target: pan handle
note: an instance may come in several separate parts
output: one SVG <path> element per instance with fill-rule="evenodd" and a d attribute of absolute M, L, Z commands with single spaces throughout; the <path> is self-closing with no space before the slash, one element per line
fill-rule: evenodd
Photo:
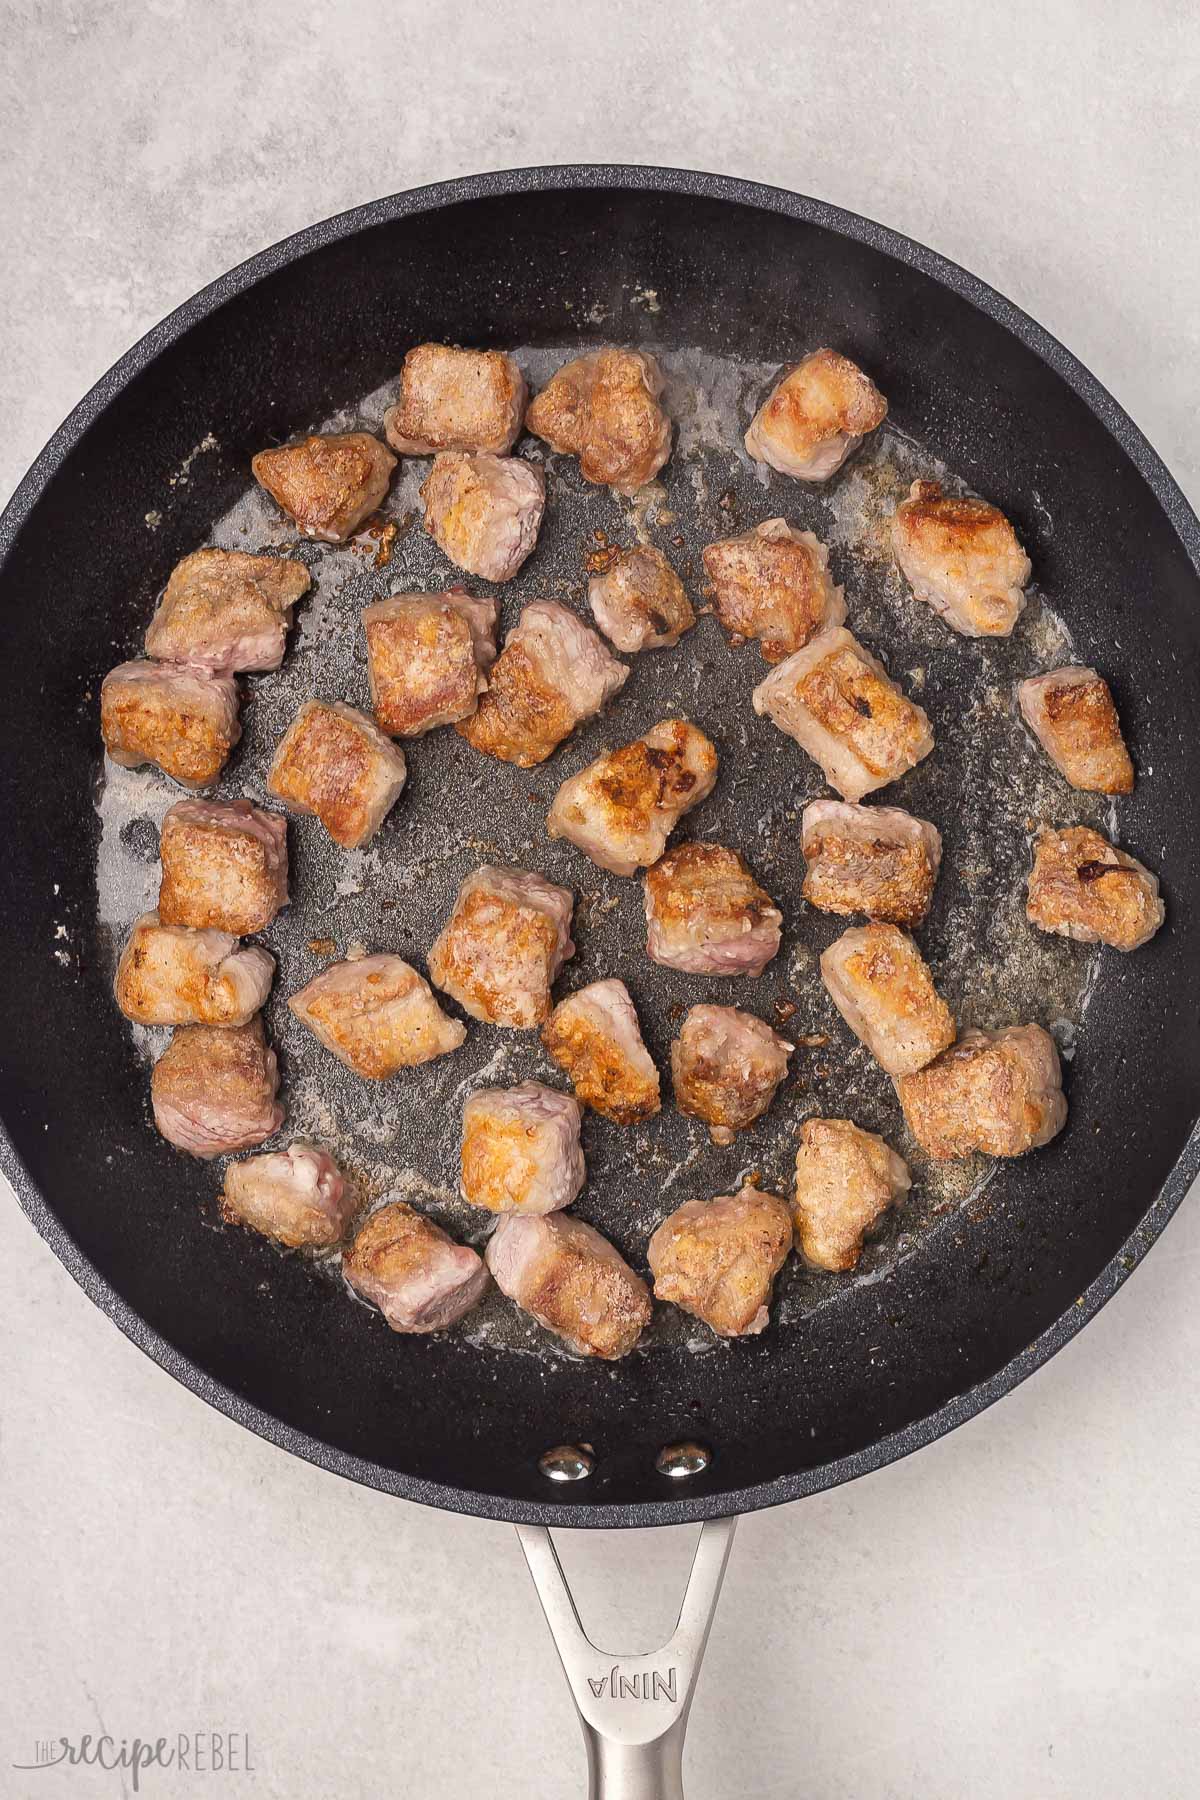
<path fill-rule="evenodd" d="M 516 1528 L 579 1715 L 588 1756 L 588 1800 L 683 1800 L 682 1752 L 689 1711 L 738 1520 L 730 1518 L 703 1523 L 675 1632 L 662 1649 L 636 1657 L 602 1652 L 585 1634 L 548 1528 L 518 1524 Z"/>

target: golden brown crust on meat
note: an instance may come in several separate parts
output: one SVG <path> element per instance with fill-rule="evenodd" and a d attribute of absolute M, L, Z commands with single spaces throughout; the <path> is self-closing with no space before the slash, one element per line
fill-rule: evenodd
<path fill-rule="evenodd" d="M 646 359 L 638 353 L 612 348 L 571 361 L 556 373 L 528 407 L 526 427 L 560 453 L 577 455 L 584 478 L 594 483 L 632 490 L 650 480 L 665 460 L 670 446 L 670 426 L 647 382 Z"/>
<path fill-rule="evenodd" d="M 309 703 L 303 707 L 278 748 L 268 774 L 267 787 L 271 794 L 296 808 L 316 814 L 332 839 L 344 848 L 353 848 L 361 841 L 370 821 L 369 799 L 378 773 L 379 747 L 357 721 L 322 703 Z"/>
<path fill-rule="evenodd" d="M 398 610 L 389 615 L 363 619 L 371 670 L 374 716 L 381 730 L 394 737 L 422 733 L 431 717 L 461 718 L 474 711 L 480 682 L 472 632 L 468 620 L 451 605 Z"/>
<path fill-rule="evenodd" d="M 558 929 L 553 919 L 533 906 L 516 905 L 483 887 L 462 894 L 449 921 L 429 953 L 428 964 L 432 980 L 443 990 L 466 996 L 479 1016 L 489 1022 L 527 1028 L 543 1024 L 551 1009 L 549 990 L 559 939 Z M 501 987 L 487 978 L 480 948 L 486 944 L 491 964 L 500 963 L 511 978 Z"/>
<path fill-rule="evenodd" d="M 723 1200 L 686 1202 L 657 1228 L 651 1239 L 648 1253 L 656 1298 L 676 1305 L 709 1325 L 718 1335 L 730 1337 L 761 1329 L 776 1275 L 792 1249 L 792 1223 L 786 1201 L 766 1191 L 744 1188 L 734 1199 L 742 1203 L 735 1211 L 724 1207 Z"/>
<path fill-rule="evenodd" d="M 154 763 L 166 773 L 187 786 L 204 787 L 216 781 L 240 732 L 236 722 L 229 732 L 217 727 L 211 710 L 193 707 L 178 697 L 168 700 L 147 690 L 147 683 L 106 682 L 101 695 L 101 731 L 109 752 L 139 757 Z"/>
<path fill-rule="evenodd" d="M 396 1281 L 411 1270 L 419 1271 L 424 1264 L 430 1247 L 451 1241 L 436 1223 L 403 1202 L 396 1201 L 379 1208 L 366 1219 L 343 1256 L 343 1271 L 356 1286 L 364 1277 L 371 1283 Z"/>
<path fill-rule="evenodd" d="M 469 1109 L 465 1110 L 461 1151 L 462 1195 L 470 1204 L 496 1212 L 518 1211 L 540 1172 L 538 1128 L 523 1118 L 506 1118 L 491 1109 Z"/>
<path fill-rule="evenodd" d="M 751 930 L 769 917 L 778 917 L 778 911 L 767 892 L 758 885 L 744 859 L 736 851 L 708 842 L 688 842 L 668 851 L 644 876 L 647 895 L 657 917 L 666 929 L 687 924 L 700 912 L 717 928 L 728 926 L 731 931 Z"/>
<path fill-rule="evenodd" d="M 804 646 L 827 619 L 829 583 L 825 565 L 811 543 L 786 536 L 770 537 L 750 532 L 707 545 L 702 553 L 705 570 L 714 589 L 717 614 L 725 630 L 741 638 L 759 638 L 763 659 L 774 665 Z"/>
<path fill-rule="evenodd" d="M 1118 794 L 1133 792 L 1134 770 L 1123 736 L 1117 711 L 1107 682 L 1097 676 L 1093 681 L 1045 685 L 1041 695 L 1047 729 L 1068 780 L 1079 790 Z"/>
<path fill-rule="evenodd" d="M 1004 1038 L 969 1030 L 962 1039 L 921 1070 L 897 1079 L 895 1084 L 907 1124 L 915 1139 L 934 1161 L 944 1161 L 980 1152 L 1001 1157 L 1018 1156 L 1058 1128 L 1043 1085 L 1038 1083 L 1027 1060 Z M 1053 1049 L 1046 1033 L 1039 1035 Z M 1038 1029 L 1025 1027 L 1024 1035 Z"/>
<path fill-rule="evenodd" d="M 949 556 L 974 556 L 981 551 L 1002 553 L 1013 541 L 1013 528 L 1000 510 L 981 499 L 946 495 L 938 482 L 915 482 L 909 498 L 900 503 L 896 513 L 896 527 L 911 541 L 920 540 L 929 552 Z"/>
<path fill-rule="evenodd" d="M 628 624 L 640 623 L 651 638 L 676 638 L 695 624 L 695 613 L 681 580 L 663 553 L 653 546 L 635 545 L 621 550 L 605 567 L 601 580 L 613 606 L 618 612 L 628 615 Z M 613 640 L 621 648 L 633 648 L 614 635 Z M 623 624 L 622 637 L 629 627 Z"/>
<path fill-rule="evenodd" d="M 881 840 L 870 842 L 827 829 L 805 844 L 805 854 L 810 860 L 802 891 L 804 898 L 818 909 L 843 916 L 862 912 L 874 920 L 914 927 L 926 917 L 937 878 L 925 845 Z"/>
<path fill-rule="evenodd" d="M 843 434 L 860 437 L 878 428 L 888 413 L 887 401 L 867 375 L 855 363 L 830 348 L 820 348 L 804 358 L 778 386 L 762 410 L 763 425 L 768 431 L 784 435 L 792 451 L 815 448 L 832 436 Z"/>
<path fill-rule="evenodd" d="M 650 1320 L 652 1308 L 649 1292 L 630 1270 L 590 1253 L 569 1239 L 564 1239 L 541 1265 L 537 1284 L 521 1294 L 521 1304 L 547 1326 L 604 1360 L 617 1360 L 631 1351 Z"/>
<path fill-rule="evenodd" d="M 241 1100 L 249 1095 L 256 1108 L 269 1106 L 276 1092 L 277 1078 L 259 1014 L 246 1025 L 232 1028 L 203 1025 L 177 1026 L 166 1050 L 153 1067 L 151 1078 L 152 1096 L 165 1098 L 170 1105 L 181 1108 L 197 1103 L 224 1103 L 230 1098 Z"/>
<path fill-rule="evenodd" d="M 850 648 L 843 645 L 801 676 L 796 692 L 801 702 L 819 724 L 849 747 L 871 775 L 881 779 L 900 764 L 909 768 L 919 759 L 928 730 L 918 709 L 896 688 Z"/>
<path fill-rule="evenodd" d="M 524 383 L 514 362 L 505 352 L 469 350 L 428 342 L 411 349 L 405 358 L 397 402 L 384 413 L 384 428 L 388 441 L 399 453 L 426 453 L 443 450 L 502 453 L 509 448 L 520 422 L 515 413 Z M 421 452 L 412 451 L 413 444 L 422 446 Z"/>
<path fill-rule="evenodd" d="M 257 453 L 250 464 L 256 480 L 296 522 L 304 535 L 335 541 L 347 539 L 382 501 L 397 459 L 392 451 L 367 432 L 311 436 L 299 442 Z"/>
<path fill-rule="evenodd" d="M 1100 941 L 1125 952 L 1140 947 L 1162 924 L 1163 910 L 1154 881 L 1137 861 L 1117 849 L 1103 835 L 1087 827 L 1042 828 L 1037 838 L 1028 886 L 1027 917 L 1039 928 L 1086 941 Z"/>
<path fill-rule="evenodd" d="M 454 727 L 474 748 L 525 769 L 545 761 L 572 731 L 577 721 L 575 712 L 561 693 L 543 680 L 540 667 L 521 641 L 508 641 L 491 671 L 487 692 L 481 696 L 475 713 Z"/>
<path fill-rule="evenodd" d="M 866 1233 L 907 1190 L 907 1170 L 881 1137 L 843 1119 L 811 1118 L 804 1122 L 796 1162 L 796 1190 L 793 1214 L 798 1251 L 814 1266 L 833 1272 L 848 1271 L 857 1265 Z"/>
<path fill-rule="evenodd" d="M 841 965 L 846 981 L 869 988 L 886 996 L 891 1028 L 906 1020 L 922 1023 L 923 1035 L 934 1047 L 929 1054 L 953 1042 L 956 1028 L 953 1016 L 934 986 L 931 972 L 910 938 L 891 924 L 873 923 L 861 928 L 860 942 Z"/>
<path fill-rule="evenodd" d="M 271 871 L 267 848 L 255 833 L 214 829 L 166 815 L 160 838 L 161 876 L 157 908 L 162 924 L 226 930 L 238 937 L 252 935 L 265 929 L 279 910 L 282 895 Z"/>
<path fill-rule="evenodd" d="M 567 1074 L 577 1098 L 598 1113 L 621 1125 L 630 1125 L 660 1112 L 661 1102 L 657 1070 L 652 1076 L 632 1066 L 620 1045 L 585 1013 L 558 1007 L 542 1028 L 541 1039 L 548 1054 Z"/>
<path fill-rule="evenodd" d="M 307 592 L 312 582 L 305 566 L 296 560 L 206 548 L 186 556 L 174 567 L 145 639 L 147 654 L 168 660 L 187 660 L 188 652 L 210 641 L 218 631 L 222 637 L 259 632 L 285 626 L 289 608 Z"/>

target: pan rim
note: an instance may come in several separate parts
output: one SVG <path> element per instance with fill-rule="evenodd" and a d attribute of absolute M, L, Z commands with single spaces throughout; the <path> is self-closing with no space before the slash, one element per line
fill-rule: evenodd
<path fill-rule="evenodd" d="M 1102 384 L 1054 336 L 988 284 L 923 244 L 853 212 L 787 190 L 736 177 L 644 165 L 565 164 L 494 171 L 421 186 L 336 214 L 266 247 L 201 289 L 148 331 L 92 386 L 51 437 L 20 482 L 0 518 L 0 569 L 31 512 L 69 453 L 127 384 L 215 309 L 316 249 L 391 221 L 466 201 L 581 187 L 613 191 L 687 194 L 747 206 L 809 223 L 869 246 L 933 278 L 1013 334 L 1072 389 L 1124 451 L 1149 486 L 1200 579 L 1200 523 L 1179 486 L 1145 436 Z M 624 1503 L 566 1504 L 478 1492 L 413 1477 L 335 1449 L 258 1408 L 209 1375 L 149 1326 L 109 1284 L 75 1242 L 29 1174 L 0 1119 L 0 1168 L 34 1227 L 89 1298 L 150 1358 L 209 1405 L 278 1447 L 327 1471 L 414 1502 L 495 1520 L 565 1527 L 615 1528 L 687 1523 L 752 1511 L 815 1494 L 891 1464 L 965 1423 L 1015 1388 L 1073 1338 L 1125 1282 L 1161 1233 L 1200 1171 L 1200 1120 L 1196 1121 L 1175 1165 L 1128 1238 L 1075 1302 L 1000 1370 L 924 1417 L 858 1451 L 814 1468 L 739 1489 Z"/>

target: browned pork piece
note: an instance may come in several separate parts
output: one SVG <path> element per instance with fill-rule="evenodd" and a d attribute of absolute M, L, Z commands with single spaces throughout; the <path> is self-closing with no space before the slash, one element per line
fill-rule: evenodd
<path fill-rule="evenodd" d="M 716 782 L 718 763 L 716 750 L 706 735 L 688 722 L 678 719 L 661 722 L 639 739 L 607 752 L 559 787 L 546 821 L 550 837 L 566 837 L 601 867 L 626 877 L 658 860 L 678 820 L 709 796 Z"/>
<path fill-rule="evenodd" d="M 240 937 L 264 931 L 288 900 L 287 821 L 242 799 L 233 802 L 181 801 L 170 808 L 163 819 L 160 834 L 161 876 L 157 910 L 162 924 L 225 931 Z"/>
<path fill-rule="evenodd" d="M 841 624 L 846 615 L 843 590 L 832 582 L 828 569 L 828 550 L 812 533 L 791 527 L 781 518 L 773 518 L 739 535 L 710 544 L 703 551 L 704 567 L 714 590 L 717 614 L 724 628 L 737 639 L 758 638 L 764 660 L 777 664 L 807 643 L 818 632 Z"/>
<path fill-rule="evenodd" d="M 397 401 L 384 414 L 384 431 L 390 446 L 401 455 L 424 456 L 447 450 L 506 454 L 520 435 L 528 389 L 516 361 L 505 352 L 471 350 L 427 342 L 410 350 L 405 357 Z"/>
<path fill-rule="evenodd" d="M 934 739 L 925 710 L 910 701 L 888 675 L 883 665 L 844 628 L 836 627 L 822 632 L 771 672 L 752 692 L 755 712 L 769 717 L 820 765 L 829 783 L 847 800 L 854 801 L 898 779 L 932 750 Z"/>
<path fill-rule="evenodd" d="M 927 604 L 955 630 L 968 637 L 1010 636 L 1025 605 L 1024 589 L 1030 579 L 1031 565 L 1009 522 L 999 510 L 980 499 L 945 496 L 938 482 L 916 481 L 894 515 L 892 538 L 895 556 L 917 599 Z"/>
<path fill-rule="evenodd" d="M 897 808 L 867 807 L 854 803 L 822 799 L 806 805 L 802 815 L 802 851 L 808 867 L 802 891 L 806 900 L 820 910 L 843 915 L 862 913 L 872 919 L 913 927 L 921 923 L 927 914 L 939 870 L 942 847 L 940 834 L 932 824 Z"/>
<path fill-rule="evenodd" d="M 463 1109 L 461 1155 L 461 1194 L 470 1204 L 498 1213 L 548 1214 L 572 1203 L 584 1185 L 586 1170 L 580 1139 L 580 1106 L 573 1097 L 531 1081 L 510 1089 L 481 1088 L 471 1095 Z"/>
<path fill-rule="evenodd" d="M 298 1139 L 285 1151 L 263 1153 L 227 1166 L 219 1210 L 228 1223 L 245 1225 L 290 1248 L 331 1249 L 342 1240 L 354 1211 L 354 1199 L 332 1157 L 323 1149 Z"/>
<path fill-rule="evenodd" d="M 468 573 L 500 584 L 513 578 L 534 549 L 545 505 L 545 479 L 542 470 L 518 458 L 447 451 L 438 454 L 420 492 L 424 508 L 424 528 L 454 564 Z"/>
<path fill-rule="evenodd" d="M 860 1257 L 865 1236 L 890 1207 L 899 1203 L 912 1187 L 907 1164 L 878 1136 L 844 1119 L 809 1118 L 801 1127 L 801 1143 L 796 1158 L 796 1187 L 793 1211 L 797 1248 L 812 1266 L 834 1272 L 854 1269 Z"/>
<path fill-rule="evenodd" d="M 1061 1069 L 1054 1041 L 1042 1027 L 1030 1024 L 996 1031 L 966 1030 L 956 1044 L 924 1068 L 897 1080 L 895 1085 L 909 1129 L 925 1153 L 938 1162 L 963 1157 L 978 1151 L 998 1157 L 1015 1157 L 1047 1143 L 1064 1127 L 1068 1106 L 1061 1090 Z"/>
<path fill-rule="evenodd" d="M 354 1290 L 379 1309 L 390 1328 L 396 1332 L 424 1334 L 444 1329 L 458 1321 L 477 1304 L 489 1282 L 484 1263 L 474 1250 L 458 1244 L 432 1220 L 398 1200 L 380 1207 L 365 1221 L 343 1259 L 343 1273 Z"/>
<path fill-rule="evenodd" d="M 1021 713 L 1050 759 L 1073 787 L 1079 790 L 1123 795 L 1134 790 L 1134 768 L 1122 734 L 1119 717 L 1107 682 L 1093 668 L 1068 666 L 1018 683 L 1017 694 Z"/>
<path fill-rule="evenodd" d="M 419 736 L 439 726 L 453 723 L 473 713 L 496 655 L 497 602 L 454 589 L 442 593 L 397 595 L 366 607 L 362 615 L 367 648 L 371 700 L 376 723 L 388 736 Z"/>
<path fill-rule="evenodd" d="M 404 755 L 364 714 L 343 702 L 305 701 L 278 747 L 267 776 L 267 790 L 295 812 L 316 815 L 333 841 L 345 849 L 357 848 L 375 834 L 405 784 L 407 770 Z"/>
<path fill-rule="evenodd" d="M 670 455 L 671 424 L 658 403 L 665 382 L 657 361 L 650 354 L 620 349 L 606 349 L 584 355 L 562 366 L 531 403 L 526 414 L 526 428 L 560 453 L 577 456 L 585 479 L 629 495 L 653 479 Z"/>
<path fill-rule="evenodd" d="M 198 1024 L 232 1027 L 246 1025 L 265 1003 L 275 972 L 274 958 L 259 947 L 240 948 L 237 937 L 222 930 L 198 930 L 161 924 L 157 912 L 143 914 L 135 923 L 120 960 L 115 981 L 115 995 L 119 1009 L 132 1021 L 151 1026 Z"/>
<path fill-rule="evenodd" d="M 792 1248 L 792 1220 L 785 1200 L 747 1184 L 736 1194 L 685 1202 L 658 1227 L 650 1239 L 648 1254 L 656 1298 L 670 1302 L 703 1321 L 721 1337 L 761 1334 L 767 1324 L 774 1280 Z"/>
<path fill-rule="evenodd" d="M 328 435 L 311 435 L 300 441 L 260 452 L 252 458 L 251 466 L 255 479 L 294 520 L 303 536 L 337 544 L 350 538 L 384 500 L 397 459 L 393 452 L 368 432 L 353 432 Z"/>
<path fill-rule="evenodd" d="M 670 1053 L 675 1102 L 681 1112 L 707 1122 L 712 1140 L 719 1145 L 731 1145 L 737 1132 L 749 1126 L 768 1109 L 785 1075 L 793 1047 L 756 1016 L 728 1006 L 698 1005 L 689 1010 Z"/>
<path fill-rule="evenodd" d="M 588 585 L 588 601 L 596 623 L 618 650 L 627 653 L 673 646 L 695 623 L 695 613 L 681 581 L 663 554 L 654 547 L 638 545 L 621 550 L 602 571 L 591 576 Z"/>
<path fill-rule="evenodd" d="M 1112 845 L 1102 834 L 1085 826 L 1061 828 L 1042 827 L 1036 840 L 1033 865 L 1028 884 L 1027 917 L 1040 929 L 1086 943 L 1101 942 L 1126 953 L 1150 941 L 1166 917 L 1157 879 L 1142 863 Z"/>
<path fill-rule="evenodd" d="M 152 1071 L 151 1092 L 154 1120 L 159 1131 L 169 1142 L 204 1159 L 254 1148 L 275 1132 L 283 1122 L 284 1108 L 277 1103 L 278 1075 L 276 1055 L 267 1045 L 260 1015 L 244 1026 L 229 1029 L 204 1025 L 179 1026 Z"/>
<path fill-rule="evenodd" d="M 501 760 L 527 769 L 545 761 L 578 724 L 597 713 L 628 679 L 629 668 L 614 659 L 598 635 L 558 602 L 538 601 L 526 606 L 515 629 L 509 634 L 475 713 L 455 727 L 474 747 Z"/>
<path fill-rule="evenodd" d="M 660 1111 L 660 1084 L 658 1071 L 644 1044 L 635 1008 L 624 982 L 608 978 L 588 985 L 559 1002 L 542 1029 L 542 1043 L 548 1054 L 567 1075 L 578 1100 L 617 1124 L 630 1125 Z"/>
<path fill-rule="evenodd" d="M 465 1026 L 444 1014 L 425 979 L 402 958 L 387 953 L 332 963 L 288 1000 L 290 1010 L 340 1062 L 365 1079 L 385 1081 L 403 1068 L 424 1063 L 456 1050 L 466 1038 Z"/>
<path fill-rule="evenodd" d="M 432 948 L 427 962 L 434 985 L 451 995 L 473 1018 L 519 1030 L 539 1027 L 550 1014 L 550 988 L 562 964 L 575 953 L 570 931 L 574 900 L 570 892 L 520 868 L 487 864 L 463 880 L 451 915 Z"/>
<path fill-rule="evenodd" d="M 145 647 L 148 656 L 221 674 L 277 669 L 283 660 L 291 607 L 307 592 L 311 584 L 307 569 L 299 561 L 210 548 L 192 553 L 175 566 L 146 634 Z"/>
<path fill-rule="evenodd" d="M 215 783 L 230 752 L 241 736 L 236 683 L 229 677 L 165 663 L 139 660 L 121 664 L 107 675 L 101 688 L 101 729 L 108 756 L 121 767 L 134 768 L 151 762 L 183 786 L 200 789 Z"/>
<path fill-rule="evenodd" d="M 810 482 L 823 482 L 835 473 L 868 433 L 880 427 L 887 413 L 887 401 L 858 365 L 828 347 L 812 351 L 784 375 L 758 411 L 745 436 L 745 449 L 754 460 L 766 463 L 787 476 Z"/>
<path fill-rule="evenodd" d="M 631 1352 L 650 1319 L 652 1308 L 647 1286 L 606 1239 L 580 1220 L 562 1211 L 543 1217 L 504 1215 L 499 1221 L 486 1247 L 487 1266 L 501 1291 L 580 1354 L 613 1361 Z"/>
<path fill-rule="evenodd" d="M 712 843 L 686 843 L 666 853 L 644 877 L 648 954 L 656 963 L 689 973 L 728 976 L 758 976 L 775 955 L 781 944 L 782 913 L 753 877 L 743 858 L 736 852 Z"/>
<path fill-rule="evenodd" d="M 891 924 L 872 924 L 847 930 L 820 957 L 820 970 L 828 992 L 844 1019 L 884 1069 L 895 1077 L 920 1069 L 955 1040 L 955 1023 L 948 1008 L 935 989 L 930 971 L 910 936 Z"/>

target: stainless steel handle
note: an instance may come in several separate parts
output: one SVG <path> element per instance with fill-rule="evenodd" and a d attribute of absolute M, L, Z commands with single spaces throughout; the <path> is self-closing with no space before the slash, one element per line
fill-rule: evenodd
<path fill-rule="evenodd" d="M 547 1527 L 517 1526 L 517 1532 L 564 1669 L 584 1734 L 588 1764 L 588 1800 L 683 1800 L 682 1753 L 689 1711 L 736 1528 L 737 1518 L 704 1522 L 675 1629 L 671 1639 L 659 1651 L 629 1656 L 601 1651 L 586 1635 Z"/>

